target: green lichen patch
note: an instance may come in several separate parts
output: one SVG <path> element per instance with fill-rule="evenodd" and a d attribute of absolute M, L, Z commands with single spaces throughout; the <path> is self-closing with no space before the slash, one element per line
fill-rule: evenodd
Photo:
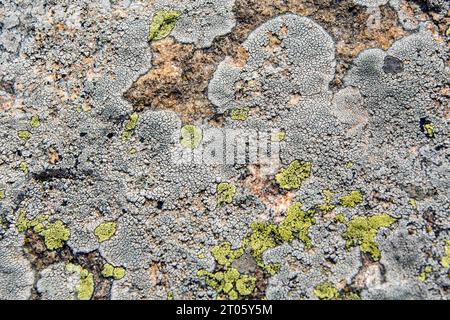
<path fill-rule="evenodd" d="M 328 282 L 324 282 L 324 283 L 317 285 L 314 289 L 314 293 L 319 299 L 324 300 L 335 300 L 339 298 L 339 293 L 332 283 Z"/>
<path fill-rule="evenodd" d="M 148 41 L 153 41 L 162 39 L 168 36 L 175 26 L 178 19 L 181 15 L 181 12 L 174 10 L 160 10 L 154 14 L 152 21 L 149 28 L 148 37 Z"/>
<path fill-rule="evenodd" d="M 426 123 L 428 124 L 424 124 L 423 127 L 427 136 L 430 138 L 432 138 L 434 137 L 434 133 L 435 125 L 432 123 Z"/>
<path fill-rule="evenodd" d="M 266 222 L 255 222 L 251 224 L 251 233 L 243 242 L 243 248 L 249 246 L 252 254 L 257 264 L 267 272 L 272 275 L 276 274 L 279 270 L 280 265 L 274 264 L 266 265 L 263 260 L 263 254 L 268 250 L 276 247 L 286 242 L 290 242 L 296 238 L 303 242 L 306 249 L 309 249 L 313 246 L 308 234 L 309 227 L 315 223 L 314 214 L 314 210 L 304 211 L 301 209 L 302 203 L 296 202 L 289 207 L 287 211 L 286 216 L 279 225 Z"/>
<path fill-rule="evenodd" d="M 255 260 L 259 266 L 264 267 L 263 254 L 267 250 L 275 247 L 281 245 L 283 241 L 278 231 L 278 227 L 274 224 L 263 222 L 255 222 L 251 224 L 251 233 L 249 237 L 246 241 L 251 248 L 252 254 Z"/>
<path fill-rule="evenodd" d="M 23 172 L 24 174 L 28 174 L 29 170 L 28 164 L 24 161 L 21 161 L 19 164 L 19 170 Z"/>
<path fill-rule="evenodd" d="M 173 298 L 173 292 L 171 291 L 170 290 L 167 294 L 167 300 L 173 300 L 174 296 Z"/>
<path fill-rule="evenodd" d="M 417 201 L 415 199 L 411 198 L 409 202 L 412 207 L 416 210 L 417 210 Z"/>
<path fill-rule="evenodd" d="M 208 286 L 214 289 L 217 293 L 226 295 L 230 300 L 237 300 L 240 296 L 243 297 L 251 295 L 254 291 L 256 286 L 256 278 L 252 276 L 240 274 L 238 270 L 234 268 L 231 268 L 225 271 L 220 271 L 213 273 L 203 270 L 198 271 L 198 276 L 205 277 L 205 281 Z"/>
<path fill-rule="evenodd" d="M 35 129 L 39 127 L 40 125 L 40 120 L 38 116 L 37 115 L 33 115 L 30 121 L 30 126 Z"/>
<path fill-rule="evenodd" d="M 49 216 L 47 215 L 42 215 L 42 214 L 37 216 L 33 219 L 30 220 L 26 218 L 26 213 L 25 209 L 20 209 L 18 213 L 18 215 L 15 226 L 17 231 L 20 233 L 27 231 L 25 230 L 33 229 L 34 232 L 38 234 L 41 233 L 44 229 L 44 222 L 48 221 Z"/>
<path fill-rule="evenodd" d="M 0 201 L 4 200 L 5 198 L 5 190 L 1 189 L 0 190 Z"/>
<path fill-rule="evenodd" d="M 271 134 L 271 141 L 274 142 L 281 142 L 285 140 L 286 136 L 286 132 L 284 131 L 279 131 Z"/>
<path fill-rule="evenodd" d="M 427 279 L 429 274 L 432 273 L 433 270 L 431 266 L 427 265 L 419 275 L 418 275 L 417 279 L 422 282 L 423 282 Z"/>
<path fill-rule="evenodd" d="M 362 203 L 363 199 L 361 192 L 354 190 L 349 193 L 349 194 L 344 196 L 339 199 L 341 205 L 345 207 L 349 207 L 353 208 Z"/>
<path fill-rule="evenodd" d="M 99 242 L 103 242 L 109 239 L 115 234 L 117 226 L 116 222 L 106 222 L 101 224 L 95 228 L 94 233 L 98 239 Z"/>
<path fill-rule="evenodd" d="M 277 183 L 282 189 L 286 190 L 290 190 L 299 189 L 303 181 L 309 177 L 311 172 L 311 165 L 309 162 L 305 162 L 297 160 L 295 160 L 286 168 L 281 169 L 275 176 L 275 179 Z"/>
<path fill-rule="evenodd" d="M 124 130 L 122 134 L 122 138 L 123 140 L 127 140 L 130 139 L 137 125 L 138 119 L 139 119 L 139 115 L 135 112 L 136 113 L 131 114 L 129 120 L 126 122 Z"/>
<path fill-rule="evenodd" d="M 102 276 L 106 278 L 114 278 L 115 280 L 119 280 L 123 278 L 124 277 L 126 273 L 126 269 L 122 267 L 115 267 L 112 265 L 108 263 L 107 263 L 102 267 L 101 274 Z"/>
<path fill-rule="evenodd" d="M 92 273 L 78 265 L 75 265 L 69 262 L 66 266 L 66 272 L 72 273 L 76 273 L 80 278 L 79 282 L 76 289 L 77 295 L 78 300 L 90 300 L 93 294 L 94 290 L 94 278 Z"/>
<path fill-rule="evenodd" d="M 311 240 L 308 235 L 309 227 L 315 224 L 314 214 L 314 210 L 306 211 L 301 210 L 302 203 L 296 202 L 288 208 L 286 217 L 281 223 L 278 228 L 278 232 L 282 240 L 287 241 L 292 241 L 296 237 L 304 243 L 306 249 L 310 249 L 312 246 Z"/>
<path fill-rule="evenodd" d="M 325 199 L 324 203 L 319 206 L 319 210 L 327 213 L 332 211 L 335 207 L 335 206 L 331 204 L 333 193 L 329 190 L 323 190 L 322 193 L 324 194 L 325 198 Z"/>
<path fill-rule="evenodd" d="M 181 128 L 180 140 L 180 144 L 184 147 L 190 149 L 195 149 L 199 146 L 202 139 L 202 130 L 199 128 L 193 125 L 186 125 Z"/>
<path fill-rule="evenodd" d="M 30 131 L 26 130 L 20 130 L 17 132 L 17 136 L 21 139 L 26 140 L 30 139 L 32 135 Z"/>
<path fill-rule="evenodd" d="M 236 192 L 236 188 L 233 184 L 227 183 L 219 183 L 217 186 L 217 191 L 216 189 L 217 195 L 217 204 L 219 205 L 223 205 L 232 203 L 234 196 Z"/>
<path fill-rule="evenodd" d="M 231 243 L 227 242 L 225 242 L 217 246 L 216 246 L 211 249 L 211 253 L 212 255 L 219 264 L 226 267 L 230 266 L 232 262 L 243 255 L 244 251 L 242 248 L 237 249 L 233 251 Z"/>
<path fill-rule="evenodd" d="M 445 267 L 446 268 L 450 268 L 450 240 L 446 240 L 445 244 L 444 255 L 441 260 L 441 265 Z"/>
<path fill-rule="evenodd" d="M 249 108 L 236 108 L 232 110 L 231 109 L 230 117 L 232 120 L 239 121 L 246 121 L 249 115 Z"/>
<path fill-rule="evenodd" d="M 54 250 L 62 247 L 65 241 L 67 241 L 70 237 L 70 231 L 64 224 L 61 220 L 57 220 L 52 223 L 48 223 L 45 227 L 41 232 L 41 234 L 44 238 L 45 244 L 48 250 Z"/>
<path fill-rule="evenodd" d="M 347 225 L 347 229 L 344 233 L 343 236 L 346 241 L 347 247 L 358 245 L 362 252 L 368 253 L 374 261 L 378 261 L 381 257 L 381 253 L 375 240 L 376 235 L 380 229 L 390 227 L 395 221 L 395 219 L 386 214 L 382 213 L 368 217 L 357 217 L 351 220 Z"/>

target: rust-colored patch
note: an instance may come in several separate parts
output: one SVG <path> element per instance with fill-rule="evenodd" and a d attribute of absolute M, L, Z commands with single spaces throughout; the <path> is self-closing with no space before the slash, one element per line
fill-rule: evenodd
<path fill-rule="evenodd" d="M 52 147 L 48 149 L 48 155 L 49 163 L 54 164 L 56 164 L 59 160 L 60 158 L 58 152 Z"/>

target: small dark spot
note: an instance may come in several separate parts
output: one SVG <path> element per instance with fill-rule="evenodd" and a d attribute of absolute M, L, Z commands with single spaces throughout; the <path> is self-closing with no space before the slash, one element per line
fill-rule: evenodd
<path fill-rule="evenodd" d="M 80 132 L 80 137 L 83 137 L 87 135 L 87 132 Z"/>
<path fill-rule="evenodd" d="M 162 209 L 163 208 L 164 202 L 162 201 L 157 201 L 157 207 L 158 209 Z"/>
<path fill-rule="evenodd" d="M 114 136 L 114 133 L 110 132 L 112 133 L 108 133 L 107 136 L 107 138 L 110 139 Z"/>
<path fill-rule="evenodd" d="M 383 72 L 388 73 L 395 74 L 403 72 L 403 62 L 399 59 L 395 57 L 388 55 L 384 58 Z"/>

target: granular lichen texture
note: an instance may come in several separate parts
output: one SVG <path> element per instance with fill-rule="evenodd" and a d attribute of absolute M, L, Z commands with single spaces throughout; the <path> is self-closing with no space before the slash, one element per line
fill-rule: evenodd
<path fill-rule="evenodd" d="M 360 300 L 448 300 L 450 257 L 448 110 L 450 103 L 449 73 L 450 1 L 441 0 L 276 0 L 138 0 L 102 1 L 84 0 L 34 1 L 2 0 L 0 12 L 0 300 Z"/>

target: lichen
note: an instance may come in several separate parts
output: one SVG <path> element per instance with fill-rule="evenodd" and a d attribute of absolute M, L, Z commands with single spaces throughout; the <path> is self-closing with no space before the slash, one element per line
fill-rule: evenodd
<path fill-rule="evenodd" d="M 115 267 L 112 265 L 108 263 L 106 263 L 102 268 L 101 275 L 106 278 L 110 278 L 111 277 L 115 279 L 115 280 L 119 280 L 123 278 L 124 277 L 126 273 L 126 269 L 122 267 Z"/>
<path fill-rule="evenodd" d="M 44 238 L 45 244 L 48 250 L 54 250 L 62 247 L 65 241 L 67 241 L 70 237 L 70 231 L 64 224 L 61 220 L 56 220 L 55 222 L 49 223 L 45 226 L 44 230 L 42 230 L 41 234 Z"/>
<path fill-rule="evenodd" d="M 428 124 L 424 124 L 423 127 L 426 133 L 426 134 L 429 138 L 433 138 L 434 137 L 434 133 L 435 125 L 432 123 L 426 123 Z"/>
<path fill-rule="evenodd" d="M 412 207 L 416 210 L 417 208 L 417 203 L 415 199 L 411 198 L 409 202 Z"/>
<path fill-rule="evenodd" d="M 278 232 L 278 229 L 276 225 L 265 222 L 255 222 L 251 224 L 251 233 L 247 241 L 252 251 L 253 256 L 258 265 L 264 267 L 263 254 L 267 250 L 275 247 L 282 244 L 282 240 Z"/>
<path fill-rule="evenodd" d="M 78 300 L 90 300 L 93 294 L 94 290 L 94 278 L 92 273 L 78 265 L 75 265 L 69 262 L 66 266 L 66 271 L 70 273 L 75 273 L 80 277 L 79 282 L 76 289 L 77 295 Z"/>
<path fill-rule="evenodd" d="M 309 229 L 311 225 L 315 224 L 314 214 L 314 210 L 306 211 L 301 210 L 302 203 L 296 202 L 287 209 L 287 214 L 285 218 L 281 223 L 278 228 L 278 233 L 283 241 L 292 241 L 295 236 L 304 243 L 306 249 L 310 249 L 312 246 L 311 240 L 308 235 Z"/>
<path fill-rule="evenodd" d="M 431 266 L 427 265 L 423 270 L 418 276 L 417 279 L 422 282 L 424 282 L 427 278 L 428 276 L 433 270 Z"/>
<path fill-rule="evenodd" d="M 284 131 L 280 131 L 272 133 L 271 137 L 271 141 L 276 142 L 281 142 L 285 140 L 286 136 L 286 132 Z"/>
<path fill-rule="evenodd" d="M 33 128 L 38 128 L 40 124 L 40 120 L 38 116 L 37 115 L 33 115 L 30 121 L 30 126 Z"/>
<path fill-rule="evenodd" d="M 324 194 L 325 198 L 325 199 L 324 203 L 319 206 L 319 210 L 327 213 L 331 211 L 335 208 L 335 206 L 331 204 L 333 193 L 329 190 L 323 190 L 322 193 Z"/>
<path fill-rule="evenodd" d="M 347 229 L 342 236 L 346 240 L 346 244 L 348 248 L 352 246 L 358 245 L 362 252 L 368 253 L 374 261 L 378 261 L 381 257 L 381 253 L 375 240 L 376 235 L 381 228 L 386 228 L 392 225 L 395 221 L 395 219 L 384 213 L 379 214 L 368 217 L 354 217 L 347 225 Z"/>
<path fill-rule="evenodd" d="M 220 271 L 213 273 L 203 270 L 198 271 L 198 276 L 205 277 L 205 281 L 208 286 L 214 289 L 217 293 L 226 295 L 230 300 L 236 300 L 241 296 L 248 296 L 252 294 L 255 289 L 256 285 L 256 278 L 252 276 L 246 275 L 241 275 L 238 270 L 234 268 L 231 268 L 224 271 Z"/>
<path fill-rule="evenodd" d="M 30 220 L 26 218 L 26 212 L 23 208 L 19 210 L 18 215 L 15 226 L 17 231 L 21 233 L 32 228 L 33 228 L 33 231 L 37 234 L 42 233 L 44 230 L 44 225 L 43 223 L 47 221 L 49 217 L 50 216 L 41 214 Z"/>
<path fill-rule="evenodd" d="M 180 141 L 181 145 L 185 147 L 185 148 L 194 149 L 198 148 L 199 145 L 202 139 L 202 133 L 201 129 L 193 125 L 186 125 L 181 128 L 181 134 Z"/>
<path fill-rule="evenodd" d="M 446 240 L 445 243 L 444 255 L 441 260 L 441 265 L 445 267 L 446 268 L 450 268 L 450 240 Z"/>
<path fill-rule="evenodd" d="M 212 255 L 219 264 L 226 267 L 230 266 L 232 262 L 238 258 L 243 255 L 244 251 L 241 247 L 235 250 L 232 249 L 232 245 L 228 242 L 224 242 L 218 246 L 216 246 L 211 249 L 211 253 Z"/>
<path fill-rule="evenodd" d="M 174 10 L 162 10 L 157 12 L 156 12 L 149 27 L 148 38 L 149 41 L 153 41 L 162 39 L 168 36 L 175 26 L 178 19 L 181 15 L 181 12 Z"/>
<path fill-rule="evenodd" d="M 21 161 L 19 164 L 19 170 L 26 174 L 28 174 L 29 170 L 28 164 L 24 161 Z"/>
<path fill-rule="evenodd" d="M 363 199 L 362 195 L 359 191 L 353 190 L 348 195 L 344 196 L 339 199 L 341 205 L 345 207 L 349 207 L 353 208 L 362 203 Z"/>
<path fill-rule="evenodd" d="M 0 190 L 0 201 L 4 200 L 5 198 L 5 190 L 1 189 Z"/>
<path fill-rule="evenodd" d="M 287 190 L 299 189 L 303 181 L 309 177 L 311 172 L 311 165 L 309 162 L 305 162 L 297 160 L 294 160 L 287 168 L 283 168 L 275 175 L 275 179 L 280 188 Z"/>
<path fill-rule="evenodd" d="M 26 140 L 30 139 L 32 135 L 30 131 L 26 130 L 20 130 L 17 132 L 17 136 L 21 139 Z"/>
<path fill-rule="evenodd" d="M 109 239 L 114 235 L 116 231 L 117 225 L 115 222 L 106 222 L 101 224 L 95 228 L 94 233 L 97 237 L 99 242 L 103 242 Z"/>
<path fill-rule="evenodd" d="M 317 285 L 314 289 L 314 293 L 319 299 L 324 300 L 332 300 L 337 299 L 339 298 L 339 294 L 338 290 L 334 287 L 332 283 L 328 282 L 324 282 L 324 283 Z"/>
<path fill-rule="evenodd" d="M 132 135 L 137 125 L 138 120 L 139 118 L 139 116 L 135 111 L 132 115 L 131 113 L 129 120 L 126 122 L 124 130 L 122 134 L 122 139 L 125 140 L 129 140 Z"/>
<path fill-rule="evenodd" d="M 249 108 L 236 108 L 230 111 L 230 117 L 232 120 L 239 121 L 243 121 L 247 120 L 249 113 Z"/>
<path fill-rule="evenodd" d="M 236 188 L 233 184 L 227 183 L 219 183 L 217 186 L 217 204 L 219 205 L 228 204 L 232 203 L 234 196 L 236 192 Z"/>

